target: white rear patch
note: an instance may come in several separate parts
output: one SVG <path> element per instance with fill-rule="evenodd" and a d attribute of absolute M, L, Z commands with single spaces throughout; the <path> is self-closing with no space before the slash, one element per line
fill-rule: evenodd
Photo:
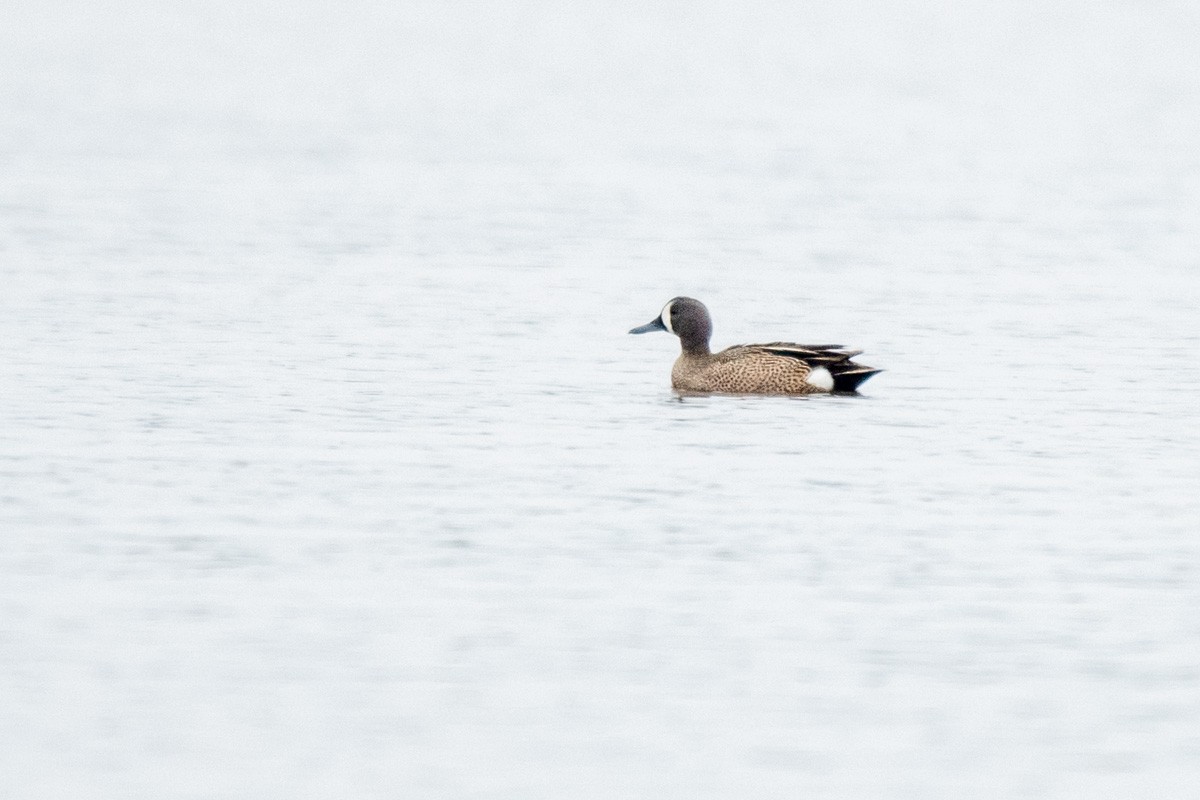
<path fill-rule="evenodd" d="M 830 392 L 834 386 L 834 380 L 832 374 L 826 367 L 819 366 L 812 369 L 805 379 L 806 382 L 811 385 Z"/>
<path fill-rule="evenodd" d="M 670 319 L 670 311 L 673 304 L 673 301 L 667 304 L 663 309 L 660 315 L 661 320 L 667 331 L 673 334 L 675 333 L 672 327 Z"/>

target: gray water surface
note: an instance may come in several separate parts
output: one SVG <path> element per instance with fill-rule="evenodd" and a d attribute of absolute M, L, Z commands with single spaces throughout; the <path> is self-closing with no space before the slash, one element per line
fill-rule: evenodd
<path fill-rule="evenodd" d="M 1186 797 L 1200 781 L 1200 231 L 1200 13 L 1189 3 L 595 3 L 213 4 L 10 2 L 0 33 L 0 795 L 24 798 L 332 798 Z M 668 388 L 675 338 L 624 335 L 678 293 L 700 297 L 714 311 L 717 346 L 753 341 L 843 342 L 883 369 L 858 398 L 676 397 Z"/>

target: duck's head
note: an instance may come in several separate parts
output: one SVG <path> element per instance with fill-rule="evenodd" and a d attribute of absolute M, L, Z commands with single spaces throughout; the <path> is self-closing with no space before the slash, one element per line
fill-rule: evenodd
<path fill-rule="evenodd" d="M 640 334 L 658 330 L 670 332 L 679 337 L 684 350 L 707 352 L 712 330 L 712 321 L 708 310 L 704 304 L 695 299 L 687 297 L 675 297 L 664 306 L 659 316 L 647 324 L 631 329 L 629 334 Z"/>

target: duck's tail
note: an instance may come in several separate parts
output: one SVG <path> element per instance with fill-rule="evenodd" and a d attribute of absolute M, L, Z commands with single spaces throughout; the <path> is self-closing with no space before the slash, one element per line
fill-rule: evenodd
<path fill-rule="evenodd" d="M 860 385 L 873 376 L 884 370 L 855 363 L 850 361 L 839 364 L 831 364 L 827 366 L 832 374 L 834 382 L 833 393 L 856 393 Z"/>

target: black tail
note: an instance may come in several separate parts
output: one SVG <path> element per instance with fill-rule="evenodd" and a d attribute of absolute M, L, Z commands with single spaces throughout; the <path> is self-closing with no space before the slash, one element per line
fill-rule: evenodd
<path fill-rule="evenodd" d="M 870 378 L 883 370 L 852 363 L 845 364 L 850 369 L 842 370 L 837 369 L 837 365 L 831 365 L 831 371 L 834 381 L 833 393 L 856 393 L 860 385 Z"/>

